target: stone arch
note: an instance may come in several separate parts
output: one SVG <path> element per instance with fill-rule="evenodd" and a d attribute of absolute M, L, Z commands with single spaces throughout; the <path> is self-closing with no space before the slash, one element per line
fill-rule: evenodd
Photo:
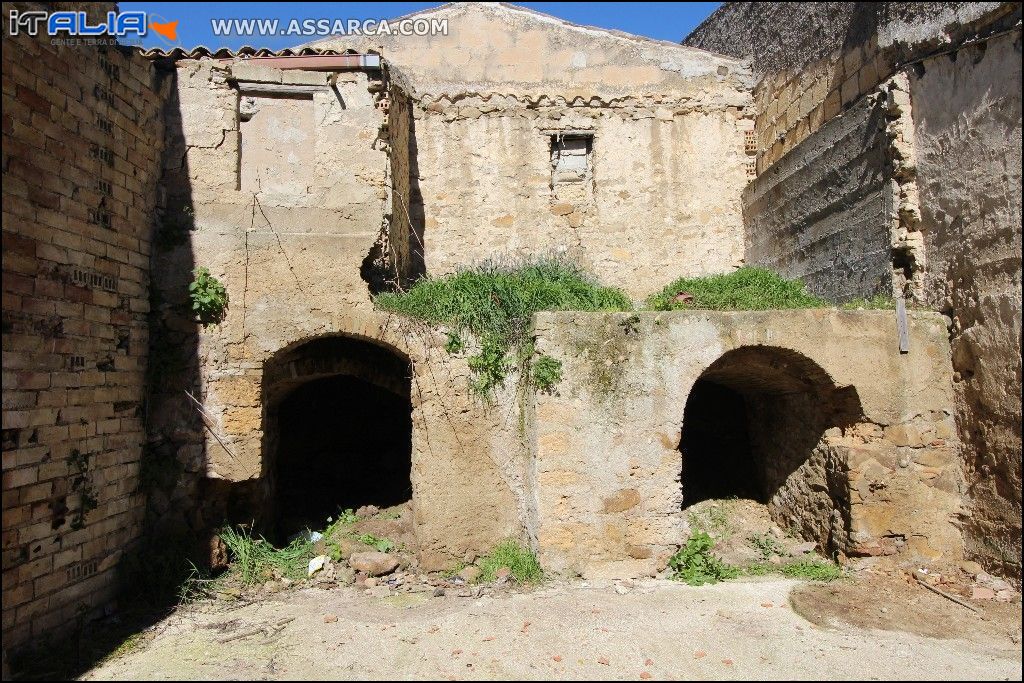
<path fill-rule="evenodd" d="M 743 346 L 724 353 L 700 373 L 687 398 L 680 442 L 682 501 L 683 509 L 706 498 L 745 497 L 766 504 L 775 522 L 828 549 L 840 549 L 849 527 L 850 495 L 845 450 L 836 447 L 835 438 L 863 420 L 863 410 L 855 387 L 837 385 L 827 371 L 806 355 L 790 349 L 771 346 Z"/>
<path fill-rule="evenodd" d="M 262 474 L 265 504 L 264 525 L 281 540 L 304 527 L 319 528 L 340 509 L 369 505 L 388 506 L 412 500 L 412 360 L 395 335 L 384 333 L 372 320 L 348 326 L 349 332 L 331 332 L 291 342 L 265 360 L 262 373 Z"/>

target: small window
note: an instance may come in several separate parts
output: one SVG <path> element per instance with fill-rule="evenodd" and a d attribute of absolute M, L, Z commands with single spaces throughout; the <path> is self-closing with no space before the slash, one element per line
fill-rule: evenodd
<path fill-rule="evenodd" d="M 584 134 L 556 134 L 551 136 L 551 155 L 552 177 L 553 183 L 581 182 L 591 178 L 593 136 Z"/>

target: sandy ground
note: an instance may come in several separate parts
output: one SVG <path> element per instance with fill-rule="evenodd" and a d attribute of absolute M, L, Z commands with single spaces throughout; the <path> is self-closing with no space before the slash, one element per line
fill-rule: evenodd
<path fill-rule="evenodd" d="M 843 588 L 769 578 L 698 587 L 652 579 L 626 587 L 610 583 L 582 582 L 546 585 L 535 590 L 465 598 L 450 595 L 435 597 L 429 592 L 375 598 L 358 588 L 296 590 L 246 605 L 212 602 L 182 609 L 152 628 L 140 647 L 96 667 L 84 676 L 84 680 L 179 679 L 545 679 L 730 679 L 1021 679 L 1020 605 L 987 605 L 977 614 L 921 589 L 896 601 L 901 609 L 879 606 L 877 586 L 849 579 Z M 945 640 L 898 629 L 917 620 L 915 614 L 951 619 Z M 860 611 L 885 615 L 875 623 L 843 618 L 848 601 L 863 603 Z M 794 606 L 808 614 L 810 621 L 794 611 Z"/>

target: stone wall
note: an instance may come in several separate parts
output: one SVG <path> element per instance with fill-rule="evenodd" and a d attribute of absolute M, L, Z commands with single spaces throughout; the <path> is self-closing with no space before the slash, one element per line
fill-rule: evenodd
<path fill-rule="evenodd" d="M 989 24 L 1020 9 L 1017 3 L 977 2 L 887 2 L 757 3 L 728 1 L 685 38 L 683 44 L 750 60 L 759 79 L 753 95 L 757 112 L 757 172 L 765 170 L 828 121 L 890 77 L 901 64 L 932 49 L 944 47 L 972 34 L 976 26 Z"/>
<path fill-rule="evenodd" d="M 638 299 L 652 293 L 679 276 L 727 272 L 741 263 L 743 251 L 739 192 L 746 181 L 743 132 L 752 124 L 743 111 L 744 94 L 734 91 L 682 98 L 641 97 L 568 99 L 560 96 L 515 97 L 500 94 L 422 95 L 415 122 L 427 272 L 440 275 L 489 258 L 548 253 L 568 254 L 606 284 L 619 286 Z M 582 178 L 564 181 L 552 163 L 552 149 L 560 136 L 574 136 L 588 146 Z"/>
<path fill-rule="evenodd" d="M 692 90 L 695 84 L 710 92 L 723 86 L 752 85 L 749 69 L 737 59 L 699 49 L 602 28 L 577 25 L 525 7 L 493 2 L 449 3 L 409 15 L 418 20 L 447 22 L 447 33 L 417 36 L 384 35 L 331 37 L 312 43 L 313 47 L 379 52 L 389 64 L 401 70 L 419 90 L 432 93 L 489 92 L 561 95 L 565 97 L 596 95 L 609 97 L 639 94 L 673 94 Z"/>
<path fill-rule="evenodd" d="M 863 98 L 843 116 L 835 118 L 752 181 L 743 192 L 746 233 L 746 263 L 768 267 L 789 278 L 800 278 L 814 294 L 836 301 L 893 293 L 889 212 L 895 201 L 886 132 L 887 109 L 885 98 Z"/>
<path fill-rule="evenodd" d="M 111 605 L 116 593 L 115 571 L 124 551 L 139 537 L 145 500 L 138 487 L 144 427 L 149 262 L 163 135 L 160 108 L 164 82 L 150 63 L 116 47 L 50 45 L 48 39 L 8 35 L 5 22 L 3 58 L 3 638 L 6 651 L 76 628 Z"/>
<path fill-rule="evenodd" d="M 159 532 L 207 537 L 222 523 L 248 521 L 273 508 L 275 453 L 277 368 L 302 373 L 294 362 L 307 342 L 340 335 L 377 346 L 411 368 L 411 382 L 413 511 L 423 566 L 445 569 L 470 551 L 480 553 L 507 536 L 521 536 L 522 449 L 517 449 L 516 424 L 504 411 L 483 406 L 469 391 L 467 363 L 444 352 L 444 337 L 373 311 L 370 288 L 396 283 L 396 265 L 405 271 L 416 244 L 402 200 L 409 194 L 411 112 L 398 87 L 375 71 L 342 71 L 331 88 L 327 73 L 269 69 L 250 63 L 179 61 L 177 89 L 169 104 L 171 164 L 165 171 L 169 217 L 154 262 L 154 284 L 159 298 L 153 360 L 163 371 L 154 388 L 150 433 L 152 458 L 173 471 L 163 489 L 153 495 Z M 243 186 L 247 128 L 282 107 L 308 109 L 310 125 L 301 132 L 309 147 L 300 155 L 263 155 L 263 162 L 284 165 L 278 179 L 308 174 L 309 185 L 299 190 Z M 226 286 L 230 301 L 224 321 L 204 328 L 194 321 L 187 305 L 187 287 L 196 266 L 205 266 Z M 296 133 L 284 126 L 262 125 L 260 136 Z M 361 358 L 337 359 L 350 375 Z M 307 372 L 287 387 L 315 378 Z M 263 149 L 278 143 L 260 139 Z"/>
<path fill-rule="evenodd" d="M 796 26 L 800 36 L 824 32 L 823 45 L 836 44 L 844 25 L 854 39 L 843 44 L 877 46 L 896 72 L 876 88 L 860 89 L 841 116 L 786 140 L 785 156 L 761 156 L 758 177 L 744 192 L 748 258 L 806 278 L 813 289 L 835 300 L 885 291 L 890 280 L 893 292 L 949 316 L 957 394 L 957 417 L 973 522 L 966 525 L 968 550 L 991 569 L 1015 578 L 1020 576 L 1020 318 L 1021 314 L 1019 174 L 1020 92 L 1014 77 L 1019 72 L 1020 3 L 873 3 L 839 3 L 832 13 L 820 5 L 728 3 L 695 32 L 689 42 L 738 54 L 752 53 L 762 77 L 756 93 L 758 135 L 781 110 L 792 68 L 813 78 L 815 54 L 776 48 L 791 42 L 777 38 Z M 845 241 L 839 228 L 850 223 L 848 203 L 833 201 L 837 187 L 852 202 L 870 199 L 871 212 L 856 211 L 856 217 L 870 219 Z M 863 274 L 832 286 L 835 276 L 853 271 L 849 265 L 863 264 Z M 737 29 L 766 38 L 747 43 L 731 35 Z M 849 129 L 861 144 L 850 146 L 839 133 Z M 859 149 L 858 156 L 841 157 L 845 149 Z M 839 56 L 826 59 L 838 66 Z"/>
<path fill-rule="evenodd" d="M 768 505 L 776 521 L 834 551 L 850 555 L 902 554 L 917 559 L 957 559 L 963 553 L 959 530 L 961 489 L 948 344 L 943 319 L 935 313 L 914 313 L 910 319 L 910 353 L 900 354 L 891 313 L 820 310 L 734 313 L 693 312 L 621 314 L 543 313 L 536 316 L 537 349 L 563 361 L 563 378 L 553 394 L 537 395 L 530 451 L 536 509 L 527 525 L 543 564 L 554 571 L 594 575 L 635 576 L 656 570 L 687 534 L 682 504 L 680 436 L 688 394 L 699 376 L 719 382 L 752 397 L 799 411 L 821 409 L 821 433 L 800 447 L 803 463 L 792 462 Z M 782 456 L 799 437 L 797 431 L 779 431 L 786 418 L 766 404 L 751 409 L 752 426 L 777 443 L 762 445 L 762 453 Z M 813 401 L 799 405 L 800 392 L 814 391 Z M 746 355 L 723 365 L 734 353 Z"/>
<path fill-rule="evenodd" d="M 960 431 L 966 446 L 965 469 L 972 515 L 966 527 L 969 550 L 987 565 L 1011 576 L 1020 576 L 1021 540 L 1021 34 L 1018 30 L 951 54 L 926 59 L 910 73 L 910 89 L 915 127 L 915 147 L 922 227 L 928 255 L 927 303 L 950 316 L 954 375 Z"/>
<path fill-rule="evenodd" d="M 742 261 L 742 218 L 738 196 L 754 166 L 748 142 L 753 132 L 749 70 L 741 61 L 674 44 L 570 23 L 523 8 L 495 3 L 453 3 L 415 14 L 416 19 L 448 21 L 448 35 L 325 39 L 316 46 L 380 51 L 389 65 L 404 75 L 412 101 L 410 210 L 425 272 L 438 275 L 487 259 L 562 252 L 570 255 L 608 284 L 620 285 L 639 298 L 680 276 L 729 271 Z M 576 180 L 559 173 L 554 160 L 555 148 L 568 138 L 583 150 L 581 175 Z"/>

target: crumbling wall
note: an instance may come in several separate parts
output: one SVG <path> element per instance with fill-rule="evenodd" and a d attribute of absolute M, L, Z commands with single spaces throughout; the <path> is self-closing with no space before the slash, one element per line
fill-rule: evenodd
<path fill-rule="evenodd" d="M 415 123 L 427 271 L 439 275 L 482 260 L 520 254 L 562 253 L 578 261 L 606 284 L 617 285 L 638 298 L 653 292 L 675 277 L 728 271 L 742 260 L 742 220 L 737 196 L 746 179 L 744 167 L 745 94 L 734 91 L 689 97 L 630 97 L 611 100 L 598 97 L 516 96 L 499 94 L 423 95 Z M 575 136 L 590 145 L 580 177 L 566 180 L 553 168 L 552 149 L 560 136 Z"/>
<path fill-rule="evenodd" d="M 753 131 L 749 69 L 737 60 L 661 41 L 571 24 L 524 8 L 494 3 L 454 3 L 415 14 L 417 21 L 447 20 L 448 35 L 345 37 L 345 47 L 379 50 L 388 64 L 402 72 L 413 90 L 409 201 L 413 253 L 422 252 L 422 270 L 438 276 L 486 259 L 557 253 L 570 255 L 607 283 L 622 286 L 634 296 L 648 295 L 678 276 L 728 271 L 742 263 L 742 222 L 738 194 L 753 168 L 747 140 Z M 578 152 L 579 177 L 573 179 L 555 169 L 554 153 L 568 137 Z M 337 38 L 316 42 L 319 47 L 342 47 Z"/>
<path fill-rule="evenodd" d="M 749 83 L 749 71 L 735 59 L 678 44 L 612 30 L 574 24 L 534 10 L 505 3 L 449 3 L 409 15 L 418 22 L 446 22 L 447 32 L 424 35 L 388 35 L 331 37 L 312 43 L 315 47 L 379 52 L 389 64 L 401 70 L 419 90 L 436 93 L 483 92 L 520 93 L 541 90 L 570 97 L 596 94 L 610 97 L 639 94 L 673 94 L 699 83 L 708 91 Z"/>
<path fill-rule="evenodd" d="M 746 233 L 746 262 L 771 268 L 788 278 L 800 278 L 811 292 L 834 301 L 893 293 L 890 230 L 886 216 L 894 201 L 888 161 L 885 125 L 887 108 L 884 98 L 864 98 L 842 116 L 835 118 L 752 181 L 743 192 Z"/>
<path fill-rule="evenodd" d="M 749 60 L 759 80 L 754 90 L 757 139 L 757 173 L 766 170 L 824 124 L 885 82 L 904 62 L 928 51 L 962 40 L 978 27 L 995 22 L 1016 11 L 1019 20 L 1019 3 L 977 2 L 825 2 L 817 3 L 759 2 L 726 2 L 683 40 L 683 44 Z"/>
<path fill-rule="evenodd" d="M 265 369 L 303 343 L 330 335 L 348 336 L 387 348 L 411 364 L 413 428 L 412 476 L 414 521 L 423 567 L 446 568 L 470 551 L 479 554 L 507 536 L 520 536 L 522 449 L 516 449 L 515 422 L 506 420 L 514 392 L 491 410 L 470 394 L 466 363 L 445 353 L 443 336 L 405 326 L 399 318 L 374 312 L 370 288 L 393 278 L 375 279 L 373 261 L 390 254 L 389 241 L 403 237 L 403 223 L 394 221 L 410 172 L 406 143 L 411 118 L 401 104 L 380 106 L 388 87 L 376 72 L 341 72 L 332 84 L 327 73 L 268 69 L 252 64 L 203 60 L 178 63 L 178 87 L 167 117 L 181 130 L 168 141 L 173 162 L 165 171 L 169 213 L 179 218 L 165 225 L 168 234 L 154 260 L 154 280 L 158 291 L 159 349 L 153 349 L 167 370 L 154 387 L 150 437 L 155 458 L 176 464 L 178 472 L 156 499 L 155 511 L 164 530 L 206 535 L 225 521 L 249 521 L 272 491 L 273 447 Z M 309 158 L 276 157 L 277 164 L 312 164 L 312 169 L 291 168 L 284 178 L 307 172 L 311 184 L 304 190 L 242 187 L 246 127 L 240 118 L 264 115 L 261 100 L 265 86 L 273 86 L 273 99 L 292 96 L 291 107 L 310 107 L 312 128 L 301 131 L 313 148 Z M 191 270 L 203 265 L 226 286 L 230 300 L 224 321 L 204 328 L 193 320 L 187 299 Z"/>
<path fill-rule="evenodd" d="M 889 313 L 818 310 L 732 313 L 692 312 L 619 314 L 543 313 L 536 316 L 537 349 L 563 362 L 563 378 L 553 394 L 537 395 L 529 480 L 535 482 L 536 515 L 527 524 L 542 562 L 553 571 L 591 575 L 635 576 L 657 570 L 687 534 L 681 497 L 679 444 L 687 397 L 697 379 L 731 350 L 783 353 L 818 371 L 839 394 L 822 399 L 824 411 L 849 411 L 852 391 L 861 407 L 853 421 L 829 422 L 818 443 L 804 452 L 810 463 L 793 469 L 770 505 L 777 520 L 833 550 L 850 555 L 905 554 L 926 560 L 961 558 L 962 544 L 958 527 L 961 493 L 948 348 L 943 320 L 935 313 L 913 313 L 910 318 L 910 353 L 901 355 Z M 755 395 L 767 388 L 754 367 L 746 378 L 739 364 L 731 377 L 748 381 Z M 836 493 L 823 505 L 816 493 L 823 487 Z"/>
<path fill-rule="evenodd" d="M 118 47 L 51 45 L 47 37 L 9 36 L 5 25 L 3 51 L 3 641 L 6 652 L 78 627 L 110 606 L 117 593 L 116 569 L 123 554 L 139 537 L 145 500 L 139 489 L 140 456 L 143 448 L 150 252 L 164 127 L 160 112 L 163 81 L 151 64 Z M 91 3 L 88 9 L 107 12 L 107 3 Z"/>
<path fill-rule="evenodd" d="M 965 469 L 971 513 L 965 529 L 969 550 L 987 565 L 1011 576 L 1020 576 L 1021 545 L 1021 35 L 1020 28 L 981 44 L 925 60 L 911 72 L 910 89 L 916 133 L 915 139 L 922 231 L 925 236 L 928 264 L 926 295 L 930 305 L 950 316 L 958 426 L 965 444 Z"/>

